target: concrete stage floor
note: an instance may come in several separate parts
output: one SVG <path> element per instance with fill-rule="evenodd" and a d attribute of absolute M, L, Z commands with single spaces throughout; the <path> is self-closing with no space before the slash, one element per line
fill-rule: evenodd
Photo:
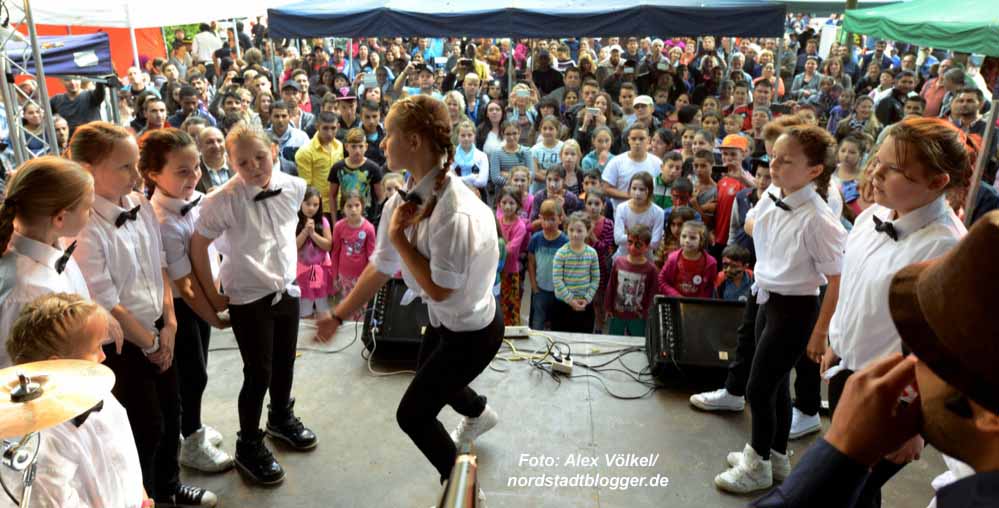
<path fill-rule="evenodd" d="M 524 362 L 495 361 L 493 365 L 508 372 L 485 371 L 472 385 L 487 397 L 502 419 L 497 427 L 478 440 L 479 478 L 490 508 L 742 507 L 753 497 L 737 497 L 717 491 L 712 478 L 724 469 L 726 452 L 742 449 L 750 433 L 749 413 L 719 415 L 693 411 L 686 399 L 696 389 L 660 389 L 646 399 L 628 401 L 613 399 L 594 377 L 565 380 L 560 384 Z M 299 453 L 267 440 L 287 472 L 285 483 L 275 488 L 252 487 L 234 470 L 218 475 L 204 475 L 185 469 L 181 472 L 186 481 L 214 490 L 225 507 L 292 507 L 427 508 L 435 503 L 439 495 L 436 472 L 396 425 L 395 410 L 411 376 L 373 377 L 361 357 L 363 346 L 359 340 L 341 353 L 325 354 L 304 348 L 319 348 L 311 339 L 313 332 L 303 321 L 295 378 L 296 413 L 319 435 L 320 444 L 313 452 Z M 236 401 L 242 378 L 242 365 L 231 331 L 213 331 L 208 387 L 203 404 L 203 420 L 225 435 L 224 449 L 233 453 L 237 427 Z M 930 479 L 946 469 L 937 451 L 928 450 L 921 460 L 909 466 L 886 486 L 884 508 L 923 508 L 932 496 Z M 582 474 L 653 479 L 668 477 L 668 486 L 615 489 L 607 487 L 510 487 L 510 479 L 536 477 L 543 474 L 572 476 Z M 611 372 L 601 375 L 609 388 L 622 395 L 639 395 L 647 389 L 622 374 Z M 572 344 L 574 355 L 588 352 L 581 340 L 612 340 L 644 345 L 644 339 L 587 335 L 551 334 Z M 605 465 L 605 454 L 652 456 L 655 465 Z M 354 338 L 353 324 L 347 324 L 327 349 L 342 348 Z M 517 349 L 531 351 L 545 343 L 543 337 L 515 340 Z M 624 357 L 628 367 L 639 371 L 648 364 L 642 352 Z M 794 465 L 814 436 L 792 443 Z M 445 408 L 440 417 L 449 430 L 459 418 L 450 408 Z M 596 466 L 569 464 L 576 454 L 599 459 Z M 524 460 L 543 461 L 544 456 L 558 464 L 533 467 Z M 605 351 L 620 346 L 598 346 Z M 376 371 L 388 366 L 375 364 Z"/>

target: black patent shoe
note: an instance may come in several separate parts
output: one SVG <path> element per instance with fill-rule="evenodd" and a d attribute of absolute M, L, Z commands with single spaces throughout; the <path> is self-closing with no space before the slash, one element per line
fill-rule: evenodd
<path fill-rule="evenodd" d="M 238 433 L 234 460 L 237 468 L 257 483 L 263 485 L 272 485 L 280 483 L 284 480 L 285 474 L 283 467 L 278 463 L 272 454 L 263 443 L 263 434 L 258 431 L 255 436 L 245 437 Z"/>

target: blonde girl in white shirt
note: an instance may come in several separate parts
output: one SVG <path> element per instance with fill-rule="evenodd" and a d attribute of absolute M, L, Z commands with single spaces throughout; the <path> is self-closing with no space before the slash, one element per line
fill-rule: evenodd
<path fill-rule="evenodd" d="M 10 175 L 5 196 L 0 205 L 0 346 L 6 341 L 11 327 L 23 306 L 43 295 L 53 292 L 75 293 L 89 300 L 90 295 L 80 268 L 71 256 L 76 242 L 62 240 L 74 238 L 88 223 L 94 196 L 93 177 L 74 162 L 54 156 L 44 156 L 27 162 Z M 0 348 L 0 369 L 11 364 L 5 352 Z"/>
<path fill-rule="evenodd" d="M 497 424 L 498 416 L 487 404 L 486 398 L 467 386 L 490 364 L 502 342 L 504 330 L 502 313 L 492 290 L 499 257 L 497 228 L 493 212 L 448 169 L 452 156 L 447 109 L 442 102 L 422 95 L 401 100 L 392 107 L 386 121 L 387 138 L 383 141 L 389 169 L 396 171 L 406 167 L 412 176 L 407 192 L 393 197 L 385 205 L 374 254 L 352 292 L 339 304 L 328 322 L 319 324 L 321 334 L 329 337 L 342 322 L 342 318 L 361 308 L 400 269 L 406 285 L 427 303 L 431 325 L 425 332 L 418 360 L 418 369 L 396 412 L 397 422 L 438 471 L 442 482 L 448 478 L 456 459 L 458 446 L 468 443 Z M 436 417 L 446 404 L 465 417 L 450 436 Z"/>

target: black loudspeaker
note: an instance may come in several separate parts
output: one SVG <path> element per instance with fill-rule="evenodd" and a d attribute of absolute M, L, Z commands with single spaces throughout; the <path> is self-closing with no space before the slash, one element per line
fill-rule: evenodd
<path fill-rule="evenodd" d="M 734 360 L 737 344 L 736 332 L 743 319 L 745 303 L 710 299 L 661 296 L 655 298 L 647 320 L 646 346 L 651 372 L 658 379 L 663 381 L 687 367 L 715 369 L 724 369 Z"/>
<path fill-rule="evenodd" d="M 415 368 L 422 339 L 422 331 L 429 323 L 429 317 L 426 305 L 419 298 L 404 306 L 400 303 L 407 288 L 402 280 L 392 278 L 379 291 L 370 304 L 370 311 L 366 313 L 362 331 L 362 340 L 369 353 L 374 355 L 374 361 L 403 364 Z"/>

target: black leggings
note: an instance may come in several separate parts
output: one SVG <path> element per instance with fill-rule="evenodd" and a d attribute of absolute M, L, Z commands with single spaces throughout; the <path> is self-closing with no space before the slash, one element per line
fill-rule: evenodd
<path fill-rule="evenodd" d="M 742 322 L 737 330 L 737 347 L 735 359 L 729 366 L 725 386 L 728 392 L 734 395 L 741 396 L 745 395 L 749 376 L 756 349 L 756 321 L 759 307 L 752 295 L 746 302 L 745 310 Z M 794 367 L 796 374 L 794 385 L 794 407 L 803 413 L 810 416 L 818 413 L 820 402 L 820 384 L 819 365 L 806 356 L 802 355 Z"/>
<path fill-rule="evenodd" d="M 115 352 L 114 345 L 103 346 L 106 357 L 105 364 L 115 373 L 116 381 L 112 392 L 126 410 L 138 453 L 141 469 L 143 484 L 149 496 L 155 499 L 161 499 L 174 493 L 179 485 L 179 469 L 177 449 L 179 442 L 180 423 L 177 375 L 175 365 L 161 373 L 158 367 L 148 360 L 138 346 L 126 341 L 120 355 Z"/>
<path fill-rule="evenodd" d="M 595 315 L 592 302 L 588 304 L 583 311 L 577 311 L 568 304 L 563 301 L 556 298 L 553 305 L 551 321 L 552 321 L 552 331 L 584 333 L 593 333 Z"/>
<path fill-rule="evenodd" d="M 259 430 L 264 396 L 269 392 L 272 410 L 283 416 L 290 406 L 299 323 L 299 299 L 284 293 L 277 304 L 272 305 L 274 293 L 249 304 L 229 306 L 232 328 L 242 357 L 244 378 L 238 401 L 239 422 L 242 436 L 255 436 Z"/>
<path fill-rule="evenodd" d="M 174 355 L 179 387 L 181 414 L 181 433 L 185 438 L 198 431 L 202 427 L 201 416 L 202 397 L 207 384 L 207 361 L 211 331 L 211 326 L 203 320 L 180 298 L 174 298 L 174 306 L 178 328 Z"/>
<path fill-rule="evenodd" d="M 492 323 L 477 331 L 455 332 L 443 327 L 427 327 L 419 353 L 417 372 L 401 400 L 396 415 L 398 424 L 439 472 L 442 482 L 449 477 L 457 456 L 455 444 L 437 417 L 446 403 L 461 415 L 474 418 L 480 416 L 486 407 L 486 397 L 479 395 L 467 385 L 486 369 L 498 351 L 504 337 L 504 322 L 498 301 Z"/>
<path fill-rule="evenodd" d="M 790 371 L 803 355 L 818 316 L 819 308 L 819 296 L 787 296 L 771 292 L 768 301 L 759 307 L 756 324 L 757 345 L 747 385 L 747 397 L 752 411 L 752 431 L 751 446 L 764 459 L 768 461 L 771 449 L 785 455 L 791 423 L 791 405 L 789 381 Z"/>

